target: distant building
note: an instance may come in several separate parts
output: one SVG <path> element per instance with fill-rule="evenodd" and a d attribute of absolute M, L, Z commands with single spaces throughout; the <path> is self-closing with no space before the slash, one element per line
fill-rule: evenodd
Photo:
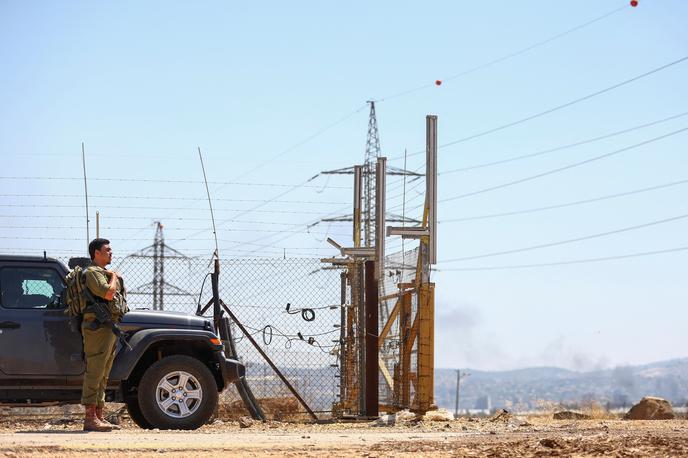
<path fill-rule="evenodd" d="M 484 395 L 477 398 L 475 404 L 475 409 L 489 411 L 492 409 L 491 397 L 488 395 Z"/>

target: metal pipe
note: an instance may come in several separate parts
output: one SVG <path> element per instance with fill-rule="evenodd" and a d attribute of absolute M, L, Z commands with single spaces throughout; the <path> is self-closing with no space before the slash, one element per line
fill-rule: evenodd
<path fill-rule="evenodd" d="M 356 282 L 357 306 L 357 324 L 356 328 L 358 353 L 358 376 L 359 414 L 364 414 L 366 411 L 366 386 L 365 382 L 366 378 L 365 341 L 365 300 L 364 277 L 364 270 L 362 262 L 356 262 L 354 266 Z"/>
<path fill-rule="evenodd" d="M 211 275 L 211 280 L 213 299 L 213 319 L 216 332 L 219 335 L 221 320 L 221 309 L 219 295 L 219 276 L 220 270 L 219 259 L 215 258 L 214 263 L 214 271 Z"/>
<path fill-rule="evenodd" d="M 375 279 L 381 281 L 384 277 L 384 267 L 385 245 L 386 227 L 385 229 L 386 219 L 386 157 L 381 157 L 377 159 L 376 170 L 376 214 L 375 237 L 376 258 L 375 261 Z"/>
<path fill-rule="evenodd" d="M 354 186 L 353 229 L 353 237 L 354 247 L 361 247 L 361 202 L 362 196 L 361 192 L 362 186 L 362 166 L 358 165 L 354 167 Z"/>
<path fill-rule="evenodd" d="M 428 209 L 429 247 L 429 264 L 437 264 L 437 115 L 426 115 L 426 206 Z"/>
<path fill-rule="evenodd" d="M 340 275 L 340 330 L 339 347 L 340 379 L 339 377 L 340 387 L 340 406 L 345 401 L 347 385 L 346 383 L 347 377 L 347 366 L 346 355 L 349 347 L 346 344 L 346 309 L 347 287 L 347 273 L 343 271 Z"/>

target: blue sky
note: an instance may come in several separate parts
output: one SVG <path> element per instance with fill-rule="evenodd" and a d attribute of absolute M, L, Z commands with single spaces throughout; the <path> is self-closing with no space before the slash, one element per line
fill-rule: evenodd
<path fill-rule="evenodd" d="M 0 4 L 0 203 L 0 247 L 3 252 L 77 252 L 84 246 L 82 181 L 17 179 L 21 177 L 81 177 L 81 141 L 86 144 L 92 210 L 100 210 L 104 227 L 121 255 L 151 243 L 156 219 L 165 222 L 168 244 L 191 255 L 208 254 L 212 247 L 196 146 L 202 147 L 210 182 L 246 182 L 242 185 L 212 185 L 223 256 L 318 256 L 335 254 L 323 240 L 327 235 L 347 243 L 348 225 L 320 224 L 307 233 L 304 227 L 326 215 L 350 211 L 350 178 L 320 176 L 304 187 L 291 189 L 323 170 L 350 166 L 363 160 L 367 122 L 366 100 L 376 99 L 382 149 L 392 165 L 402 167 L 404 148 L 411 153 L 424 149 L 425 114 L 438 114 L 440 145 L 548 110 L 688 56 L 688 4 L 681 0 L 641 0 L 635 9 L 623 1 L 423 2 L 200 2 L 27 2 L 2 0 Z M 688 317 L 685 277 L 686 251 L 604 262 L 522 269 L 453 271 L 448 269 L 510 266 L 622 255 L 686 246 L 687 218 L 579 242 L 472 260 L 439 263 L 437 274 L 437 366 L 501 369 L 534 365 L 554 365 L 582 369 L 686 356 L 684 327 Z M 446 171 L 546 150 L 646 124 L 688 111 L 688 60 L 634 82 L 547 115 L 439 150 L 439 200 L 524 178 L 627 147 L 688 127 L 688 115 L 599 141 L 501 165 L 452 173 Z M 686 214 L 686 183 L 647 192 L 541 212 L 440 224 L 439 261 L 551 243 L 657 221 Z M 688 179 L 687 137 L 684 132 L 584 165 L 505 188 L 439 204 L 439 221 L 554 205 L 640 189 Z M 450 77 L 526 48 L 611 12 L 607 17 L 518 55 L 457 78 Z M 390 207 L 401 204 L 399 181 L 390 179 Z M 406 197 L 410 208 L 423 202 L 412 183 Z M 194 181 L 190 183 L 108 181 L 104 178 Z M 258 203 L 240 200 L 269 200 L 286 191 L 290 193 L 251 212 Z M 422 166 L 423 154 L 408 157 L 408 169 Z M 388 253 L 400 247 L 389 238 Z"/>

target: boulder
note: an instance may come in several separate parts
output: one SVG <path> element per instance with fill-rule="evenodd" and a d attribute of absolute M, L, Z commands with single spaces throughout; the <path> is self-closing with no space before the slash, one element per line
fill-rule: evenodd
<path fill-rule="evenodd" d="M 243 416 L 245 417 L 240 417 L 238 421 L 240 428 L 247 428 L 251 427 L 253 423 L 253 419 L 250 417 Z"/>
<path fill-rule="evenodd" d="M 572 411 L 563 411 L 553 413 L 553 419 L 558 420 L 584 420 L 591 419 L 591 416 L 582 413 L 577 411 Z"/>
<path fill-rule="evenodd" d="M 561 444 L 558 443 L 555 439 L 549 438 L 544 438 L 539 441 L 540 445 L 541 445 L 548 448 L 561 448 Z"/>
<path fill-rule="evenodd" d="M 374 426 L 393 426 L 399 424 L 403 424 L 412 422 L 416 420 L 417 418 L 416 414 L 413 413 L 408 410 L 403 410 L 392 414 L 383 415 L 374 422 Z"/>
<path fill-rule="evenodd" d="M 634 405 L 624 417 L 624 419 L 633 420 L 664 420 L 677 418 L 675 413 L 674 413 L 671 405 L 667 400 L 656 397 L 643 397 L 641 401 Z"/>
<path fill-rule="evenodd" d="M 415 421 L 417 419 L 417 415 L 415 413 L 411 412 L 407 409 L 400 411 L 395 414 L 396 419 L 396 423 L 402 423 Z"/>
<path fill-rule="evenodd" d="M 396 422 L 396 418 L 394 414 L 387 414 L 381 416 L 374 422 L 373 426 L 394 426 Z"/>
<path fill-rule="evenodd" d="M 437 410 L 432 410 L 427 412 L 422 418 L 423 421 L 452 421 L 454 418 L 453 414 L 446 409 L 439 409 Z"/>

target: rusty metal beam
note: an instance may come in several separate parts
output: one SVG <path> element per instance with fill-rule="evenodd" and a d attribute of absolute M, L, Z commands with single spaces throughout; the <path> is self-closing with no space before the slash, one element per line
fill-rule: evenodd
<path fill-rule="evenodd" d="M 419 297 L 418 318 L 417 374 L 418 380 L 416 394 L 416 407 L 418 411 L 424 412 L 431 409 L 434 403 L 434 285 L 433 283 L 426 283 L 421 286 Z"/>
<path fill-rule="evenodd" d="M 394 383 L 393 378 L 385 364 L 385 362 L 380 358 L 378 358 L 378 363 L 379 369 L 385 381 L 390 389 L 393 390 L 394 388 Z"/>
<path fill-rule="evenodd" d="M 391 329 L 398 314 L 400 309 L 400 304 L 401 300 L 397 300 L 391 312 L 387 321 L 380 332 L 378 340 L 378 348 L 380 348 L 384 345 L 384 340 Z"/>
<path fill-rule="evenodd" d="M 379 357 L 378 346 L 378 283 L 376 277 L 376 261 L 365 261 L 365 365 L 366 369 L 365 380 L 365 410 L 364 414 L 369 417 L 373 417 L 378 415 L 379 409 L 378 405 L 379 399 L 378 386 L 379 380 L 378 361 Z"/>
<path fill-rule="evenodd" d="M 401 409 L 410 408 L 410 392 L 411 383 L 410 379 L 411 365 L 411 356 L 416 334 L 414 330 L 416 326 L 411 315 L 412 313 L 412 294 L 406 293 L 402 298 L 401 304 L 400 321 L 400 332 L 401 336 L 400 353 L 400 383 L 397 389 Z"/>

